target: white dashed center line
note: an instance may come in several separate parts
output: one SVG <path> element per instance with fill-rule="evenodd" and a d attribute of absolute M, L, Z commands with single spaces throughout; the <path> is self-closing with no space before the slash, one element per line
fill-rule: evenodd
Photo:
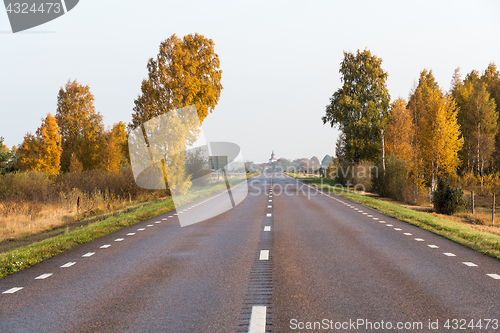
<path fill-rule="evenodd" d="M 392 227 L 394 225 L 390 224 L 386 224 L 387 227 Z"/>
<path fill-rule="evenodd" d="M 154 223 L 158 224 L 162 222 L 161 221 L 157 221 Z"/>
<path fill-rule="evenodd" d="M 36 279 L 38 280 L 45 279 L 53 275 L 53 273 L 48 273 L 41 275 L 35 278 Z"/>
<path fill-rule="evenodd" d="M 266 327 L 266 306 L 252 306 L 252 310 L 250 318 L 249 328 L 248 332 L 251 333 L 265 333 Z"/>
<path fill-rule="evenodd" d="M 494 279 L 500 280 L 500 275 L 496 274 L 485 274 L 488 276 Z"/>
<path fill-rule="evenodd" d="M 410 233 L 405 233 L 403 234 L 408 236 L 409 235 L 413 235 Z"/>
<path fill-rule="evenodd" d="M 108 245 L 103 245 L 99 248 L 103 249 L 108 248 L 112 245 L 106 244 Z"/>
<path fill-rule="evenodd" d="M 464 265 L 471 267 L 477 267 L 477 265 L 471 262 L 463 262 Z"/>
<path fill-rule="evenodd" d="M 128 233 L 127 236 L 131 236 L 136 234 L 135 233 Z"/>
<path fill-rule="evenodd" d="M 413 238 L 417 241 L 424 241 L 424 239 L 418 238 Z"/>
<path fill-rule="evenodd" d="M 394 228 L 394 230 L 399 231 L 403 230 L 400 228 Z"/>
<path fill-rule="evenodd" d="M 434 245 L 428 245 L 428 247 L 433 248 L 440 248 L 438 246 Z"/>
<path fill-rule="evenodd" d="M 374 218 L 376 217 L 372 218 L 375 220 L 379 220 L 379 218 Z"/>
<path fill-rule="evenodd" d="M 272 200 L 268 200 L 268 202 L 272 202 Z"/>
<path fill-rule="evenodd" d="M 114 240 L 116 241 L 114 242 L 119 242 L 124 240 L 124 238 L 119 238 Z"/>
<path fill-rule="evenodd" d="M 12 288 L 8 290 L 3 292 L 2 294 L 12 294 L 24 288 L 22 287 L 15 287 L 13 288 Z"/>
<path fill-rule="evenodd" d="M 269 250 L 261 250 L 260 253 L 259 260 L 268 260 L 269 258 Z"/>
<path fill-rule="evenodd" d="M 271 217 L 272 215 L 273 214 L 269 213 L 268 212 L 267 217 Z"/>
<path fill-rule="evenodd" d="M 264 231 L 271 231 L 271 226 L 265 226 L 264 229 Z"/>
<path fill-rule="evenodd" d="M 59 267 L 63 268 L 67 268 L 72 266 L 77 263 L 75 262 L 69 262 L 65 264 Z"/>
<path fill-rule="evenodd" d="M 457 256 L 455 254 L 451 253 L 442 253 L 447 256 L 452 257 Z"/>
<path fill-rule="evenodd" d="M 374 217 L 371 215 L 367 215 L 367 217 Z"/>
<path fill-rule="evenodd" d="M 91 252 L 87 253 L 81 256 L 84 257 L 89 257 L 95 254 L 95 252 Z"/>
<path fill-rule="evenodd" d="M 381 223 L 385 223 L 385 221 L 378 221 Z"/>
<path fill-rule="evenodd" d="M 136 230 L 140 231 L 144 231 L 146 229 L 144 228 L 140 228 Z"/>
<path fill-rule="evenodd" d="M 152 227 L 154 225 L 147 225 L 147 227 Z"/>

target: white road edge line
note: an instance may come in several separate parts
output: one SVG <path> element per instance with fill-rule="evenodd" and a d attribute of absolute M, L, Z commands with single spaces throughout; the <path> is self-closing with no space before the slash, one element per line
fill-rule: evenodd
<path fill-rule="evenodd" d="M 77 263 L 75 262 L 69 262 L 61 266 L 59 267 L 61 268 L 67 268 L 72 266 Z"/>
<path fill-rule="evenodd" d="M 269 250 L 261 250 L 260 253 L 259 260 L 268 260 L 269 258 Z"/>
<path fill-rule="evenodd" d="M 471 262 L 463 262 L 464 265 L 471 267 L 477 267 L 477 265 Z"/>
<path fill-rule="evenodd" d="M 265 333 L 266 329 L 266 306 L 252 306 L 252 310 L 250 318 L 249 328 L 248 332 L 251 333 Z"/>
<path fill-rule="evenodd" d="M 47 274 L 43 274 L 35 278 L 36 279 L 38 280 L 45 279 L 53 275 L 53 273 L 45 273 Z"/>
<path fill-rule="evenodd" d="M 1 293 L 4 294 L 11 294 L 16 292 L 24 288 L 22 287 L 16 287 L 9 289 Z"/>

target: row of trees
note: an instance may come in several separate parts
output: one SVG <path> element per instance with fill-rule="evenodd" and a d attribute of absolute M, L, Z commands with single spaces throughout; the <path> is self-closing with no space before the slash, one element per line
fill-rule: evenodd
<path fill-rule="evenodd" d="M 195 105 L 201 122 L 213 110 L 219 99 L 222 88 L 220 65 L 218 56 L 214 51 L 214 42 L 197 33 L 181 39 L 174 35 L 162 42 L 156 59 L 151 58 L 147 63 L 148 77 L 142 82 L 140 95 L 136 98 L 132 121 L 127 125 L 123 122 L 118 122 L 109 128 L 105 128 L 102 115 L 95 110 L 94 97 L 89 87 L 75 81 L 69 81 L 59 90 L 55 115 L 48 114 L 34 134 L 27 132 L 21 145 L 10 150 L 3 145 L 3 138 L 0 138 L 0 173 L 15 171 L 40 171 L 54 176 L 63 172 L 101 170 L 116 173 L 124 166 L 130 163 L 127 140 L 129 132 L 155 117 L 188 105 Z"/>
<path fill-rule="evenodd" d="M 439 178 L 454 178 L 465 173 L 472 173 L 482 179 L 484 173 L 500 172 L 500 137 L 499 132 L 500 74 L 493 62 L 481 75 L 478 71 L 471 71 L 462 81 L 459 69 L 455 70 L 450 91 L 446 91 L 438 85 L 431 70 L 424 69 L 420 74 L 418 84 L 410 93 L 408 101 L 400 98 L 390 104 L 390 96 L 386 84 L 387 73 L 381 67 L 382 60 L 366 50 L 362 51 L 358 50 L 356 54 L 345 52 L 340 71 L 342 75 L 343 86 L 334 93 L 326 110 L 323 122 L 339 127 L 341 134 L 337 143 L 335 162 L 338 166 L 361 163 L 362 161 L 379 162 L 383 171 L 381 177 L 390 177 L 391 171 L 386 176 L 386 167 L 397 165 L 403 172 L 407 187 L 411 185 L 421 189 L 425 184 L 435 189 Z"/>

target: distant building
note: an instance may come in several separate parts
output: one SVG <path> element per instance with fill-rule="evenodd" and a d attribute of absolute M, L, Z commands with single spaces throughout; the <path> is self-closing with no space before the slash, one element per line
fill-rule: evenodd
<path fill-rule="evenodd" d="M 274 153 L 274 151 L 273 149 L 271 156 L 270 160 L 269 158 L 269 163 L 276 162 L 277 160 Z"/>

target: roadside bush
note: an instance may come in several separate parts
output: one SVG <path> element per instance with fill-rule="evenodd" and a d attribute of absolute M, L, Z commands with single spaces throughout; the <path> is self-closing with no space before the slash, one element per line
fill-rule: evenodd
<path fill-rule="evenodd" d="M 466 204 L 465 200 L 463 198 L 463 192 L 461 187 L 454 188 L 448 180 L 444 178 L 440 178 L 438 182 L 436 190 L 433 195 L 433 199 L 434 209 L 439 213 L 444 214 L 451 215 L 460 210 L 465 208 Z"/>
<path fill-rule="evenodd" d="M 379 167 L 372 162 L 363 160 L 358 163 L 353 165 L 345 163 L 346 164 L 336 164 L 329 167 L 328 172 L 330 176 L 334 176 L 336 181 L 341 184 L 346 185 L 348 184 L 355 187 L 356 190 L 372 191 L 372 179 L 379 176 Z"/>
<path fill-rule="evenodd" d="M 386 157 L 386 165 L 385 172 L 383 171 L 382 160 L 377 163 L 379 171 L 378 177 L 373 177 L 373 190 L 382 197 L 386 197 L 414 205 L 420 204 L 424 202 L 424 194 L 423 179 L 420 179 L 412 173 L 408 171 L 408 167 L 404 161 L 394 154 L 391 154 Z"/>

